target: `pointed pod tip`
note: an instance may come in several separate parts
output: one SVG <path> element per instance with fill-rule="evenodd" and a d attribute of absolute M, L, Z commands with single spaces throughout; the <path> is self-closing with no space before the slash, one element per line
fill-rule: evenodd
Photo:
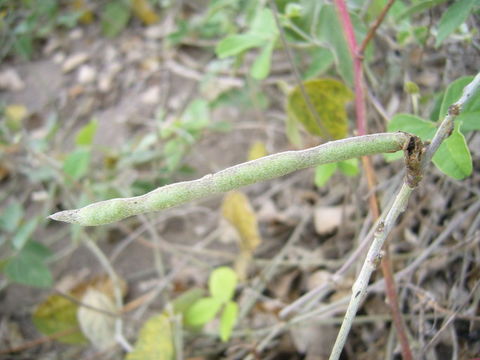
<path fill-rule="evenodd" d="M 48 216 L 48 218 L 56 221 L 60 221 L 70 223 L 74 223 L 76 222 L 74 218 L 74 212 L 70 210 L 66 210 L 64 211 L 60 211 Z"/>

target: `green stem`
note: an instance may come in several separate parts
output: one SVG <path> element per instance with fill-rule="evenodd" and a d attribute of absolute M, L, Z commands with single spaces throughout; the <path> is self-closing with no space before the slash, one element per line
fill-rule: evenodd
<path fill-rule="evenodd" d="M 231 167 L 214 174 L 210 174 L 196 180 L 176 183 L 162 187 L 140 196 L 128 198 L 118 198 L 94 203 L 79 209 L 62 211 L 49 216 L 54 220 L 78 224 L 85 226 L 93 226 L 106 224 L 121 220 L 127 217 L 143 213 L 157 211 L 211 195 L 229 191 L 250 184 L 283 176 L 298 170 L 327 163 L 336 162 L 362 156 L 402 150 L 409 143 L 411 135 L 402 132 L 374 134 L 349 138 L 330 142 L 311 148 L 303 150 L 278 153 Z"/>

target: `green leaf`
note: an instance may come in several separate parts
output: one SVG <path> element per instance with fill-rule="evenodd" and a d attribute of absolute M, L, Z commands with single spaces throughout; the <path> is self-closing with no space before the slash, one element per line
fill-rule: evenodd
<path fill-rule="evenodd" d="M 389 132 L 402 131 L 412 133 L 418 136 L 423 140 L 428 140 L 432 139 L 436 131 L 436 127 L 435 123 L 423 119 L 414 115 L 408 114 L 397 114 L 392 118 L 388 124 L 387 128 Z"/>
<path fill-rule="evenodd" d="M 193 304 L 187 311 L 185 315 L 185 323 L 187 326 L 196 327 L 202 326 L 213 319 L 216 315 L 220 309 L 222 305 L 222 301 L 216 298 L 212 297 L 206 297 L 200 299 Z"/>
<path fill-rule="evenodd" d="M 288 116 L 303 124 L 306 130 L 312 134 L 324 137 L 328 137 L 327 135 L 336 139 L 340 139 L 346 137 L 348 128 L 347 115 L 345 108 L 346 103 L 354 97 L 351 90 L 338 80 L 332 79 L 317 79 L 313 80 L 308 80 L 303 83 L 304 89 L 309 98 L 311 103 L 319 116 L 321 124 L 317 123 L 316 119 L 309 109 L 299 86 L 297 86 L 289 93 L 287 101 L 287 112 Z M 324 134 L 324 129 L 328 131 L 328 134 Z"/>
<path fill-rule="evenodd" d="M 176 298 L 175 299 L 172 304 L 175 313 L 179 313 L 183 314 L 198 300 L 204 296 L 204 290 L 198 288 L 194 288 L 186 291 Z"/>
<path fill-rule="evenodd" d="M 44 245 L 36 241 L 28 241 L 25 245 L 22 250 L 22 253 L 28 254 L 42 261 L 46 261 L 51 255 L 52 257 L 52 253 L 50 249 Z"/>
<path fill-rule="evenodd" d="M 263 48 L 260 54 L 256 59 L 252 66 L 251 71 L 251 76 L 255 79 L 259 80 L 263 79 L 267 77 L 270 71 L 271 59 L 275 44 L 274 41 L 269 41 Z"/>
<path fill-rule="evenodd" d="M 264 39 L 254 34 L 235 34 L 227 37 L 220 41 L 216 47 L 215 51 L 218 57 L 221 59 L 231 56 L 237 55 L 248 49 L 260 46 L 265 43 Z"/>
<path fill-rule="evenodd" d="M 330 49 L 334 55 L 336 65 L 338 72 L 341 76 L 349 85 L 353 85 L 353 61 L 344 35 L 343 28 L 338 19 L 338 16 L 336 11 L 332 5 L 326 5 L 321 8 L 318 23 L 317 36 L 320 41 L 325 42 L 329 45 Z"/>
<path fill-rule="evenodd" d="M 98 122 L 96 119 L 92 119 L 91 121 L 78 131 L 76 136 L 75 141 L 77 145 L 82 145 L 87 146 L 91 145 L 97 130 L 98 126 Z"/>
<path fill-rule="evenodd" d="M 31 35 L 30 34 L 26 34 L 24 35 L 20 35 L 15 37 L 13 46 L 17 54 L 21 56 L 24 60 L 30 60 L 31 57 L 33 53 L 33 40 Z"/>
<path fill-rule="evenodd" d="M 110 37 L 114 37 L 118 35 L 126 26 L 129 20 L 130 16 L 130 8 L 125 5 L 123 1 L 109 1 L 103 10 L 101 17 L 102 17 L 102 31 L 105 36 Z"/>
<path fill-rule="evenodd" d="M 459 100 L 463 92 L 463 89 L 472 81 L 473 77 L 471 75 L 466 77 L 461 77 L 450 83 L 445 92 L 441 104 L 439 116 L 440 116 L 439 120 L 443 120 L 443 118 L 447 115 L 449 107 L 454 103 Z M 470 101 L 466 104 L 462 110 L 462 113 L 464 113 L 476 110 L 480 110 L 474 108 L 479 104 L 474 100 L 477 100 L 477 96 L 475 99 L 470 99 Z"/>
<path fill-rule="evenodd" d="M 459 130 L 459 124 L 456 124 L 455 128 L 450 137 L 445 140 L 434 155 L 433 161 L 437 168 L 447 175 L 455 179 L 460 180 L 470 176 L 472 172 L 472 159 L 465 139 L 463 135 Z"/>
<path fill-rule="evenodd" d="M 458 117 L 457 115 L 456 122 L 462 123 L 461 128 L 462 133 L 467 133 L 471 131 L 480 130 L 480 111 L 475 111 L 477 112 L 473 112 L 461 113 Z"/>
<path fill-rule="evenodd" d="M 232 299 L 234 294 L 237 283 L 237 276 L 235 272 L 232 268 L 228 267 L 219 267 L 212 271 L 209 280 L 209 290 L 211 295 L 215 298 L 222 302 L 226 302 Z"/>
<path fill-rule="evenodd" d="M 85 176 L 88 170 L 91 154 L 90 150 L 86 149 L 77 149 L 68 155 L 64 161 L 63 168 L 64 173 L 76 180 L 78 180 Z"/>
<path fill-rule="evenodd" d="M 210 121 L 210 115 L 209 106 L 207 101 L 202 99 L 196 99 L 190 103 L 185 111 L 184 115 L 182 117 L 182 123 L 188 131 L 199 131 L 207 127 Z"/>
<path fill-rule="evenodd" d="M 225 342 L 229 340 L 233 329 L 236 323 L 238 314 L 238 306 L 236 302 L 230 301 L 225 305 L 220 320 L 220 337 L 223 342 Z"/>
<path fill-rule="evenodd" d="M 317 77 L 327 71 L 333 64 L 335 59 L 333 54 L 331 50 L 327 49 L 328 48 L 315 47 L 311 53 L 311 61 L 310 65 L 306 71 L 303 75 L 304 80 Z"/>
<path fill-rule="evenodd" d="M 427 1 L 422 1 L 414 3 L 409 7 L 403 11 L 397 16 L 395 18 L 396 21 L 399 22 L 407 18 L 410 18 L 411 16 L 429 9 L 439 4 L 446 2 L 448 0 L 425 0 Z"/>
<path fill-rule="evenodd" d="M 436 130 L 436 126 L 433 122 L 425 120 L 419 117 L 409 114 L 397 114 L 392 118 L 388 124 L 387 129 L 389 132 L 402 131 L 414 134 L 420 137 L 423 141 L 432 139 L 434 135 Z M 395 152 L 397 153 L 384 154 L 384 156 L 387 161 L 392 161 L 403 157 L 402 151 Z"/>
<path fill-rule="evenodd" d="M 457 0 L 444 12 L 440 20 L 437 37 L 435 45 L 437 47 L 451 34 L 455 31 L 456 28 L 466 21 L 471 12 L 471 10 L 475 4 L 475 0 Z"/>
<path fill-rule="evenodd" d="M 22 224 L 13 237 L 12 242 L 13 247 L 17 250 L 21 250 L 30 238 L 34 231 L 38 223 L 38 218 L 29 219 L 26 223 Z"/>
<path fill-rule="evenodd" d="M 165 158 L 168 171 L 174 171 L 180 164 L 186 151 L 186 147 L 185 143 L 181 140 L 175 138 L 170 140 L 165 144 L 164 151 Z"/>
<path fill-rule="evenodd" d="M 150 318 L 143 326 L 140 332 L 133 351 L 126 356 L 125 360 L 176 360 L 172 327 L 169 318 L 164 313 Z"/>
<path fill-rule="evenodd" d="M 278 35 L 278 31 L 274 16 L 272 12 L 269 8 L 264 8 L 257 13 L 251 25 L 250 33 L 256 36 L 265 40 L 269 40 L 273 39 Z"/>
<path fill-rule="evenodd" d="M 88 341 L 86 339 L 80 330 L 77 318 L 77 313 L 78 305 L 66 298 L 55 294 L 50 296 L 44 301 L 38 305 L 33 314 L 32 320 L 37 330 L 41 333 L 48 336 L 61 332 L 67 332 L 73 329 L 72 333 L 56 338 L 58 341 L 69 344 L 84 344 Z"/>
<path fill-rule="evenodd" d="M 0 216 L 0 227 L 3 231 L 11 233 L 16 229 L 22 218 L 24 214 L 21 204 L 17 201 L 14 201 L 4 209 L 3 213 Z"/>
<path fill-rule="evenodd" d="M 348 176 L 355 176 L 359 174 L 359 170 L 358 159 L 354 158 L 338 162 L 338 167 L 340 171 L 344 174 Z"/>
<path fill-rule="evenodd" d="M 5 268 L 5 274 L 10 281 L 33 287 L 49 287 L 53 284 L 53 279 L 50 271 L 43 261 L 39 260 L 38 257 L 27 252 L 20 252 L 17 256 L 13 257 L 8 263 Z"/>
<path fill-rule="evenodd" d="M 337 163 L 328 163 L 330 164 L 325 164 L 317 166 L 315 169 L 315 176 L 314 180 L 316 187 L 320 187 L 324 186 L 333 175 L 335 172 L 337 168 Z"/>

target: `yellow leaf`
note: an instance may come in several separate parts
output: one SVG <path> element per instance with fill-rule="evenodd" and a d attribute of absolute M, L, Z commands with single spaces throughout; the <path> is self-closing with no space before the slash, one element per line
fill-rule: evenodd
<path fill-rule="evenodd" d="M 77 313 L 77 318 L 83 333 L 95 347 L 101 350 L 106 349 L 115 344 L 115 317 L 109 314 L 117 314 L 117 309 L 115 304 L 111 297 L 104 293 L 94 288 L 89 288 L 81 299 L 82 304 L 88 305 L 90 307 L 82 306 L 79 307 Z"/>
<path fill-rule="evenodd" d="M 240 282 L 245 282 L 248 278 L 248 269 L 250 264 L 252 260 L 252 253 L 248 251 L 244 250 L 241 250 L 239 254 L 237 256 L 235 260 L 234 267 L 235 272 L 237 275 Z"/>
<path fill-rule="evenodd" d="M 288 96 L 287 105 L 287 113 L 289 117 L 302 124 L 309 133 L 326 138 L 330 137 L 334 139 L 340 139 L 346 137 L 348 129 L 347 114 L 345 108 L 345 103 L 353 99 L 353 94 L 350 89 L 341 82 L 334 79 L 315 79 L 304 81 L 303 85 L 313 107 L 318 114 L 321 124 L 319 124 L 314 116 L 309 110 L 309 108 L 303 96 L 299 86 L 295 87 Z"/>
<path fill-rule="evenodd" d="M 254 160 L 265 156 L 268 154 L 264 143 L 260 141 L 256 141 L 249 149 L 248 160 Z"/>
<path fill-rule="evenodd" d="M 17 131 L 21 129 L 23 120 L 28 116 L 28 109 L 23 105 L 15 104 L 13 105 L 9 105 L 5 107 L 5 115 L 7 122 L 7 126 L 12 130 Z"/>
<path fill-rule="evenodd" d="M 151 25 L 159 21 L 159 17 L 154 11 L 148 0 L 131 0 L 132 8 L 135 15 L 146 25 Z"/>
<path fill-rule="evenodd" d="M 253 252 L 260 243 L 262 241 L 259 233 L 257 219 L 248 199 L 244 194 L 238 191 L 233 191 L 226 194 L 223 201 L 222 210 L 223 215 L 237 231 L 239 233 L 241 240 L 240 249 L 250 252 Z"/>
<path fill-rule="evenodd" d="M 72 344 L 81 344 L 86 342 L 86 339 L 80 330 L 76 315 L 78 306 L 77 304 L 59 295 L 54 294 L 50 296 L 36 308 L 33 314 L 33 322 L 38 331 L 46 335 L 51 335 L 63 332 L 67 333 L 67 334 L 56 339 L 61 342 Z"/>
<path fill-rule="evenodd" d="M 173 342 L 172 330 L 170 321 L 167 315 L 161 314 L 150 318 L 143 326 L 141 330 L 133 351 L 126 356 L 125 360 L 175 360 L 175 352 Z"/>
<path fill-rule="evenodd" d="M 81 14 L 79 18 L 80 23 L 87 25 L 92 23 L 94 18 L 93 12 L 92 11 L 89 5 L 86 0 L 73 0 L 72 5 L 73 9 L 77 11 Z"/>

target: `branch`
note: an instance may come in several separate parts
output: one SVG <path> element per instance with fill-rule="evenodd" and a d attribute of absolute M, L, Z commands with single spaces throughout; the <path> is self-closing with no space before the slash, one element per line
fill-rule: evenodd
<path fill-rule="evenodd" d="M 460 99 L 449 107 L 448 113 L 438 128 L 433 140 L 426 152 L 422 146 L 415 137 L 411 137 L 411 139 L 405 150 L 405 157 L 407 164 L 407 176 L 390 209 L 382 214 L 381 221 L 377 227 L 373 241 L 361 270 L 356 281 L 352 287 L 352 296 L 346 314 L 335 343 L 334 347 L 330 356 L 330 360 L 338 360 L 340 356 L 350 330 L 354 317 L 366 294 L 368 285 L 371 275 L 380 262 L 383 256 L 382 251 L 382 247 L 387 237 L 395 224 L 398 217 L 405 209 L 410 196 L 420 180 L 423 172 L 441 143 L 450 135 L 454 124 L 454 120 L 461 112 L 463 106 L 480 88 L 480 72 L 464 89 L 463 94 Z"/>
<path fill-rule="evenodd" d="M 297 170 L 328 163 L 336 162 L 352 158 L 380 153 L 393 152 L 406 148 L 413 136 L 404 132 L 375 134 L 349 138 L 330 142 L 308 149 L 297 151 L 288 151 L 275 154 L 234 166 L 214 174 L 210 174 L 196 180 L 181 182 L 161 187 L 146 194 L 137 197 L 112 199 L 91 204 L 83 208 L 58 212 L 49 217 L 54 220 L 89 226 L 102 225 L 118 221 L 131 216 L 149 212 L 157 211 L 211 195 L 229 191 L 240 187 L 286 175 Z"/>

